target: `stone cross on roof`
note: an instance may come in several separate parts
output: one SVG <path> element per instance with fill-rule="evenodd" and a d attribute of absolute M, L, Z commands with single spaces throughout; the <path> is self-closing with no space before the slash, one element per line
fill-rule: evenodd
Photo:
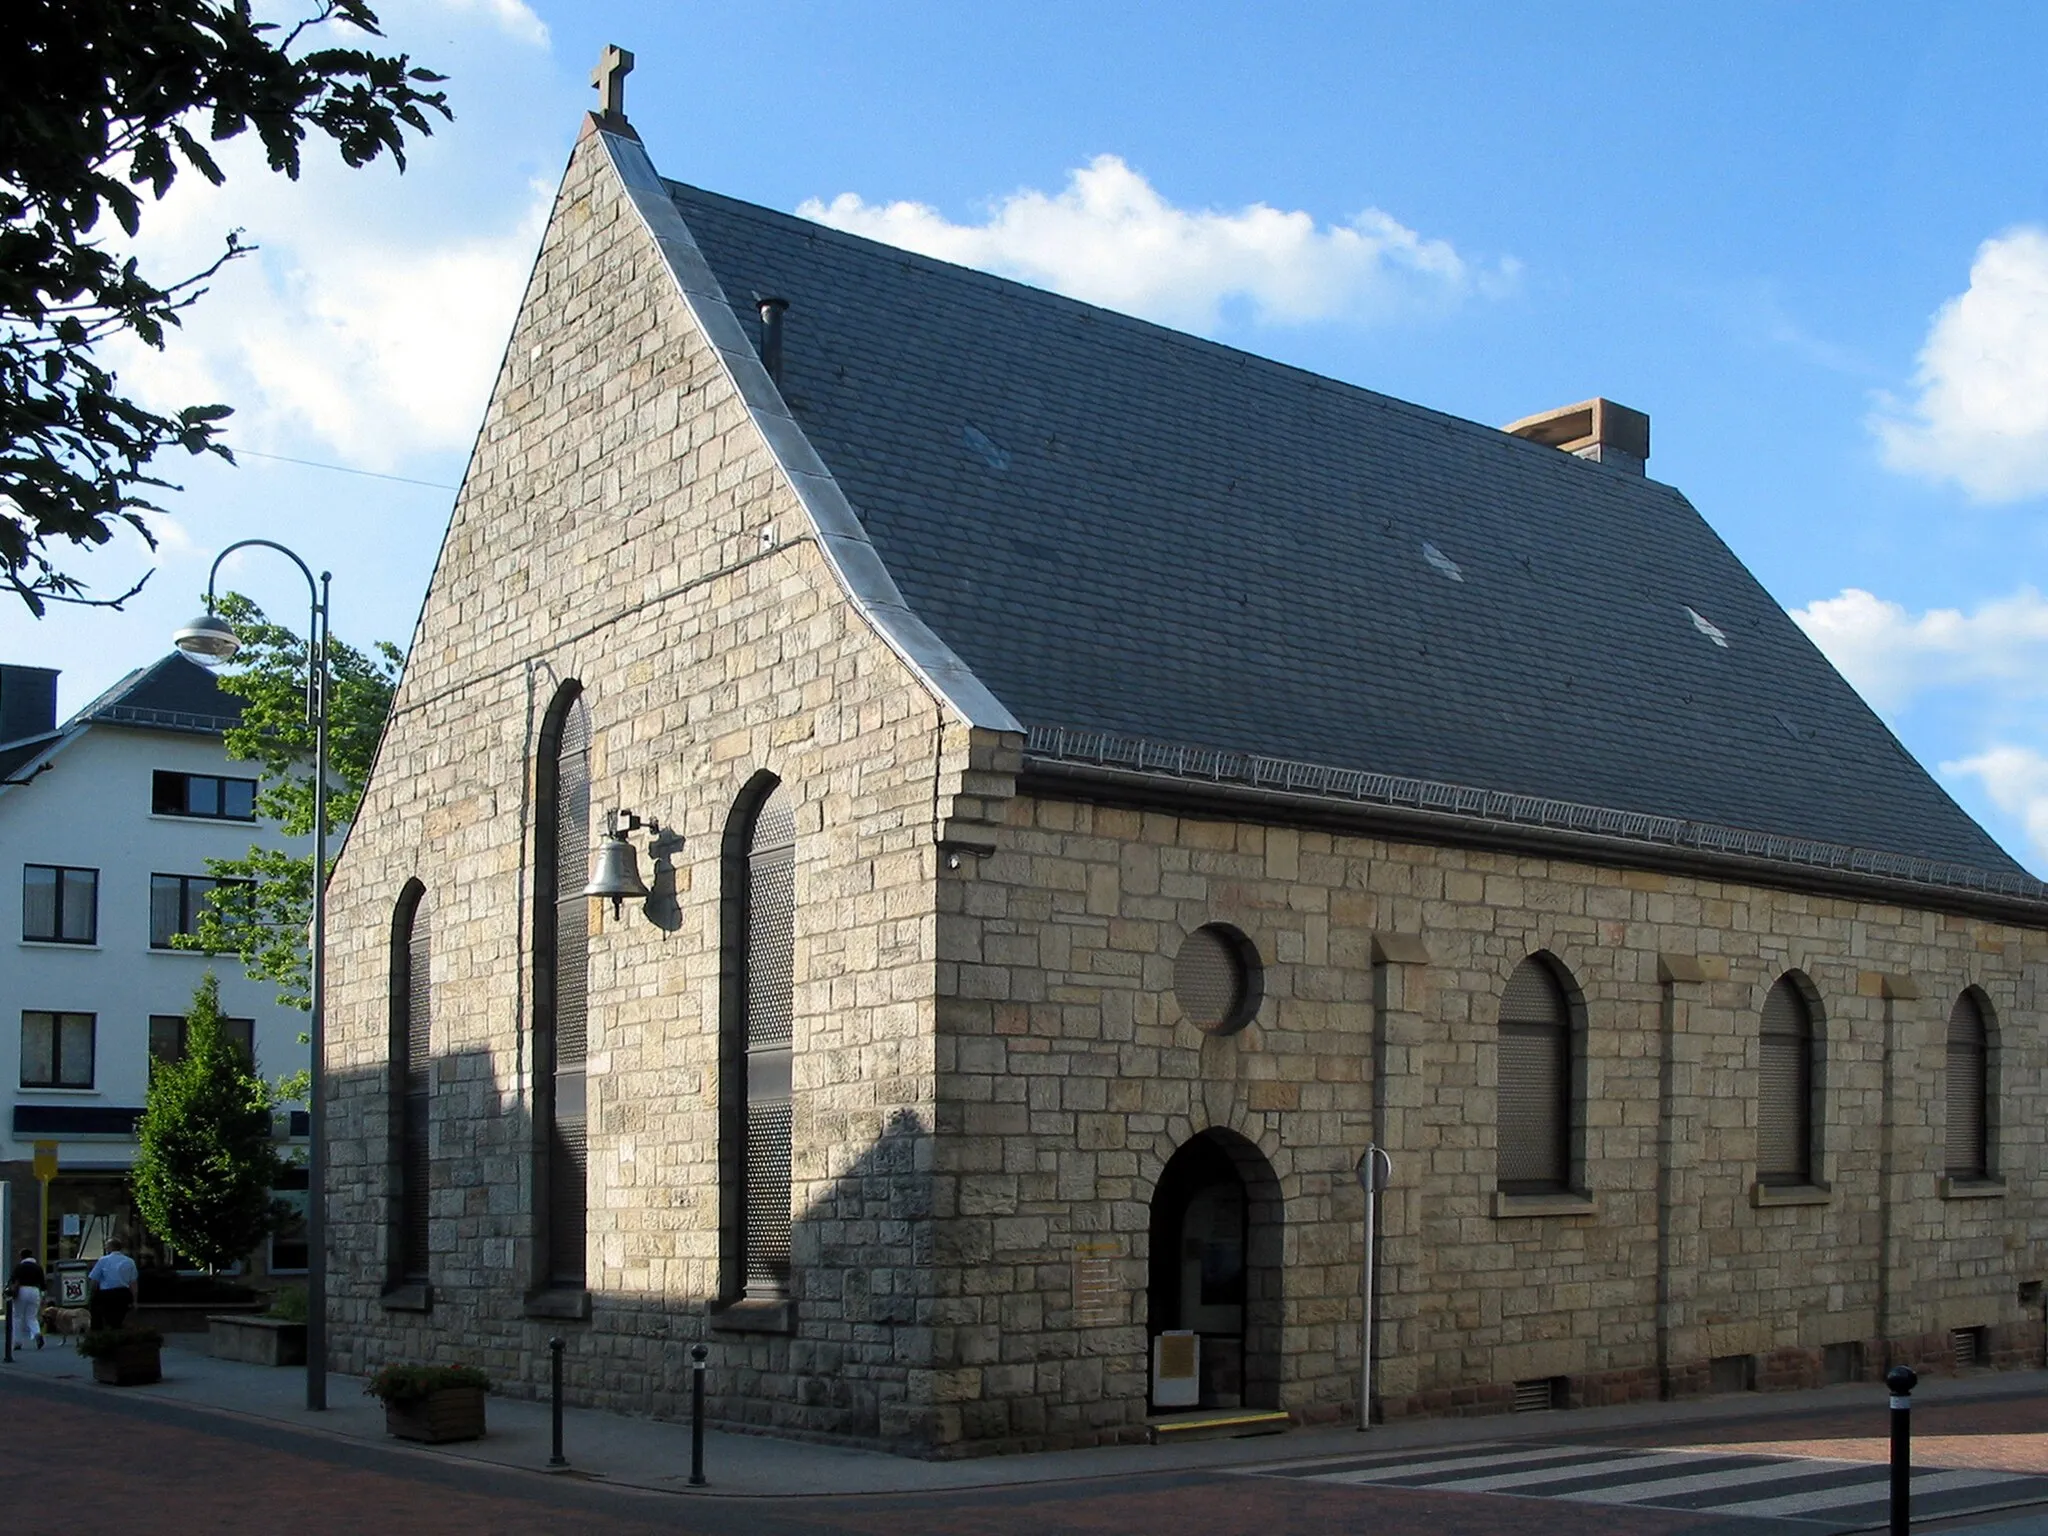
<path fill-rule="evenodd" d="M 634 67 L 633 53 L 609 44 L 591 78 L 591 83 L 601 94 L 600 114 L 607 119 L 623 121 L 625 116 L 624 95 L 624 78 Z"/>

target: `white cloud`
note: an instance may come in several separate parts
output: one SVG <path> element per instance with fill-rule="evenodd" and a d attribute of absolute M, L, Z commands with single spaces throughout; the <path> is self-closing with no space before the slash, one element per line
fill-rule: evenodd
<path fill-rule="evenodd" d="M 1119 157 L 1105 154 L 1074 171 L 1059 194 L 1023 189 L 997 202 L 983 224 L 955 224 L 929 205 L 906 201 L 870 204 L 853 192 L 801 204 L 799 216 L 941 259 L 1007 275 L 1102 305 L 1186 329 L 1215 330 L 1234 300 L 1265 324 L 1295 324 L 1328 319 L 1370 319 L 1475 291 L 1494 292 L 1511 283 L 1518 269 L 1512 261 L 1479 269 L 1443 240 L 1425 238 L 1378 209 L 1367 209 L 1345 224 L 1320 228 L 1311 214 L 1255 204 L 1234 213 L 1177 208 Z"/>
<path fill-rule="evenodd" d="M 1998 809 L 2021 820 L 2036 858 L 2048 862 L 2048 753 L 2024 746 L 2000 745 L 1973 757 L 1940 764 L 1943 775 L 1977 777 Z"/>
<path fill-rule="evenodd" d="M 2008 596 L 1984 602 L 1969 614 L 1950 608 L 1931 609 L 1916 616 L 1900 604 L 1855 587 L 1792 611 L 1792 617 L 1874 708 L 1889 713 L 1902 709 L 1924 691 L 1974 686 L 1991 686 L 2007 699 L 2048 694 L 2048 600 L 2029 585 Z"/>
<path fill-rule="evenodd" d="M 456 13 L 482 13 L 509 36 L 520 42 L 543 48 L 549 47 L 551 39 L 549 28 L 523 0 L 438 0 L 443 7 Z"/>
<path fill-rule="evenodd" d="M 412 235 L 350 218 L 349 202 L 323 210 L 322 196 L 344 172 L 312 171 L 297 185 L 238 166 L 223 190 L 186 179 L 167 198 L 160 226 L 146 229 L 144 248 L 161 271 L 197 267 L 219 229 L 246 224 L 261 248 L 225 269 L 162 353 L 131 344 L 111 349 L 125 381 L 159 406 L 223 399 L 237 406 L 229 440 L 259 448 L 309 442 L 362 468 L 389 469 L 414 453 L 466 448 L 478 421 L 549 208 L 551 189 L 533 186 L 523 208 L 496 230 L 426 229 Z M 181 201 L 211 205 L 209 218 L 173 206 Z"/>
<path fill-rule="evenodd" d="M 1977 501 L 2002 502 L 2048 493 L 2048 229 L 2025 225 L 1983 243 L 1971 268 L 1969 288 L 1937 311 L 1919 357 L 1917 398 L 1905 407 L 1889 400 L 1873 422 L 1887 466 L 1902 472 L 1957 482 Z"/>

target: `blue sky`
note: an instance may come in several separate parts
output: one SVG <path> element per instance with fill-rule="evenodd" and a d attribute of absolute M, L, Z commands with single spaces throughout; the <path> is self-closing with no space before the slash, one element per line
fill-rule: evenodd
<path fill-rule="evenodd" d="M 2048 866 L 2048 277 L 2048 7 L 2015 4 L 1389 5 L 562 4 L 509 0 L 407 0 L 381 8 L 393 39 L 447 74 L 458 121 L 418 149 L 409 175 L 318 165 L 293 186 L 238 160 L 225 193 L 182 184 L 146 227 L 144 253 L 167 270 L 198 265 L 227 227 L 242 226 L 264 250 L 224 275 L 167 355 L 123 358 L 125 375 L 166 403 L 234 402 L 241 468 L 194 467 L 170 497 L 156 577 L 127 613 L 0 614 L 0 656 L 63 668 L 66 708 L 154 653 L 201 592 L 210 553 L 237 536 L 277 536 L 335 574 L 336 627 L 348 638 L 406 641 L 525 274 L 605 42 L 634 50 L 628 112 L 665 174 L 1014 274 L 1459 415 L 1496 423 L 1600 393 L 1650 412 L 1653 476 L 1677 484 L 1958 799 L 2038 873 Z M 294 572 L 260 556 L 231 578 L 282 616 L 303 615 Z M 126 543 L 78 563 L 103 588 L 146 566 Z"/>

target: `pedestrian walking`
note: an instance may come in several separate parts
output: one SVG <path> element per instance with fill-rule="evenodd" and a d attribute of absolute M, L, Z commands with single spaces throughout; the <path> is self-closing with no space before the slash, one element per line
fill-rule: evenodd
<path fill-rule="evenodd" d="M 45 1276 L 31 1249 L 24 1248 L 7 1284 L 13 1296 L 12 1339 L 14 1349 L 26 1349 L 31 1338 L 36 1348 L 41 1349 L 44 1343 L 41 1321 L 42 1300 L 46 1284 Z"/>
<path fill-rule="evenodd" d="M 93 1328 L 120 1328 L 136 1298 L 137 1269 L 135 1263 L 123 1250 L 123 1244 L 118 1238 L 107 1242 L 105 1253 L 88 1272 L 90 1321 Z"/>

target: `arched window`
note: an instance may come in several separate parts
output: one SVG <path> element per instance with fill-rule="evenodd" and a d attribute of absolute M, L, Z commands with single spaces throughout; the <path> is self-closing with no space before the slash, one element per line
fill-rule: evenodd
<path fill-rule="evenodd" d="M 726 1039 L 722 1093 L 728 1253 L 726 1290 L 752 1300 L 778 1300 L 789 1295 L 790 1251 L 795 828 L 793 798 L 785 787 L 764 780 L 743 800 L 727 839 L 726 967 L 730 986 L 724 1024 Z"/>
<path fill-rule="evenodd" d="M 1523 961 L 1511 977 L 1502 998 L 1498 1036 L 1498 1186 L 1503 1194 L 1556 1193 L 1571 1188 L 1571 1156 L 1573 1061 L 1570 1005 L 1557 974 L 1545 956 L 1531 956 Z"/>
<path fill-rule="evenodd" d="M 588 881 L 590 794 L 588 714 L 576 682 L 563 683 L 544 723 L 537 767 L 535 970 L 537 1101 L 537 1190 L 542 1208 L 538 1234 L 542 1250 L 541 1277 L 548 1286 L 578 1288 L 584 1286 L 588 1171 L 585 1080 L 587 1052 L 587 899 L 581 893 Z"/>
<path fill-rule="evenodd" d="M 1758 1100 L 1757 1165 L 1759 1183 L 1766 1185 L 1806 1185 L 1814 1183 L 1813 1143 L 1814 1045 L 1813 1014 L 1805 994 L 1791 975 L 1780 978 L 1766 998 L 1761 1021 Z"/>
<path fill-rule="evenodd" d="M 416 880 L 408 882 L 394 911 L 391 951 L 390 1069 L 393 1113 L 396 1195 L 393 1205 L 391 1244 L 392 1283 L 424 1282 L 429 1278 L 431 1160 L 430 1137 L 432 1051 L 430 971 L 431 949 L 430 919 L 423 886 Z"/>
<path fill-rule="evenodd" d="M 1982 1180 L 1991 1177 L 1989 1125 L 1989 1033 L 1986 1014 L 1973 990 L 1959 996 L 1948 1021 L 1946 1057 L 1946 1099 L 1947 1111 L 1945 1171 L 1950 1178 Z"/>

